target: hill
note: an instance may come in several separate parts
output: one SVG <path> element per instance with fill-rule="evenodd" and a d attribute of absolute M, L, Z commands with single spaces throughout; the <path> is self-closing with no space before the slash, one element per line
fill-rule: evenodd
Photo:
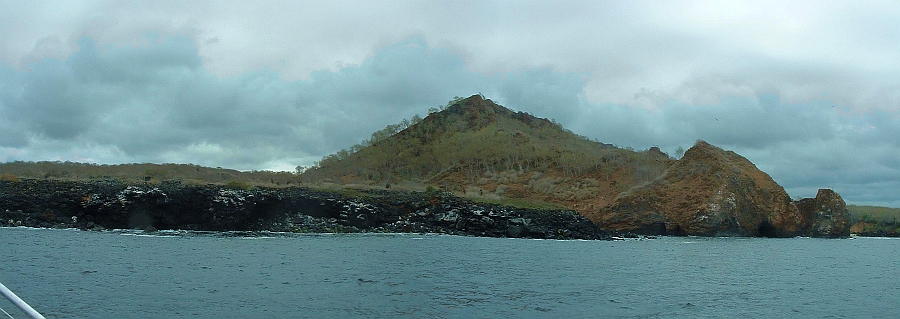
<path fill-rule="evenodd" d="M 411 180 L 434 186 L 462 195 L 484 199 L 522 199 L 555 203 L 579 211 L 584 211 L 605 205 L 622 192 L 655 179 L 675 161 L 656 148 L 640 152 L 590 140 L 564 129 L 557 123 L 522 112 L 513 111 L 479 95 L 453 101 L 442 111 L 432 113 L 420 121 L 394 134 L 351 152 L 346 151 L 327 157 L 301 175 L 301 180 L 308 182 L 328 182 L 382 185 Z"/>

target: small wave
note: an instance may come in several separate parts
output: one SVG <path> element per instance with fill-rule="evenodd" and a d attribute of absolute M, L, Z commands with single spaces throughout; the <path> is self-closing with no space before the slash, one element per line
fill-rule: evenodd
<path fill-rule="evenodd" d="M 870 239 L 877 240 L 900 240 L 900 237 L 879 237 L 861 236 L 856 236 L 858 237 L 854 237 L 844 238 L 847 239 L 855 239 L 866 240 Z"/>

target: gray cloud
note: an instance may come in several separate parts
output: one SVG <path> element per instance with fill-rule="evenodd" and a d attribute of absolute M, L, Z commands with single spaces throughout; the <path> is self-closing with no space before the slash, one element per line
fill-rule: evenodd
<path fill-rule="evenodd" d="M 3 68 L 2 106 L 5 122 L 2 128 L 15 134 L 5 135 L 3 147 L 29 149 L 39 144 L 60 146 L 52 141 L 68 142 L 72 149 L 85 148 L 88 144 L 107 149 L 112 158 L 95 158 L 101 162 L 130 161 L 168 162 L 178 160 L 195 161 L 178 153 L 196 154 L 198 164 L 255 169 L 266 163 L 280 162 L 283 169 L 289 158 L 298 162 L 293 165 L 310 164 L 310 158 L 318 158 L 367 138 L 375 130 L 444 103 L 452 96 L 472 94 L 487 81 L 484 76 L 467 71 L 459 58 L 442 49 L 430 48 L 419 38 L 387 47 L 360 65 L 344 67 L 337 72 L 323 71 L 314 73 L 309 80 L 284 81 L 277 71 L 257 71 L 230 78 L 215 77 L 202 67 L 196 47 L 187 37 L 152 37 L 148 44 L 136 47 L 108 45 L 101 46 L 87 38 L 81 40 L 78 51 L 64 60 L 46 59 L 30 64 L 22 71 Z M 7 155 L 6 160 L 27 159 L 41 160 L 36 153 L 22 152 L 20 157 Z M 60 150 L 49 159 L 68 159 L 69 152 Z"/>

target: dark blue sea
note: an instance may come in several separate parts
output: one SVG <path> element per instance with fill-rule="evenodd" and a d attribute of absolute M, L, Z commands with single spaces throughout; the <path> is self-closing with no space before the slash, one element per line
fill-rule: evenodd
<path fill-rule="evenodd" d="M 90 232 L 73 230 L 0 228 L 0 281 L 49 318 L 897 318 L 900 314 L 900 239 L 871 238 L 829 239 L 794 238 L 790 239 L 669 237 L 645 240 L 603 241 L 570 241 L 505 239 L 409 234 L 352 234 L 233 236 L 229 234 L 172 232 L 150 235 L 138 232 Z M 16 318 L 27 317 L 0 297 L 0 306 Z"/>

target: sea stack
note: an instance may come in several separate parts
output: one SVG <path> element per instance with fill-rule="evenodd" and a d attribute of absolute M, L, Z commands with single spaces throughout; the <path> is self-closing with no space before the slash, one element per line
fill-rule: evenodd
<path fill-rule="evenodd" d="M 806 230 L 805 236 L 834 238 L 849 237 L 851 224 L 850 221 L 850 215 L 845 203 L 839 194 L 830 189 L 819 189 L 815 198 L 807 198 L 797 201 L 796 204 L 803 218 L 803 225 Z"/>

